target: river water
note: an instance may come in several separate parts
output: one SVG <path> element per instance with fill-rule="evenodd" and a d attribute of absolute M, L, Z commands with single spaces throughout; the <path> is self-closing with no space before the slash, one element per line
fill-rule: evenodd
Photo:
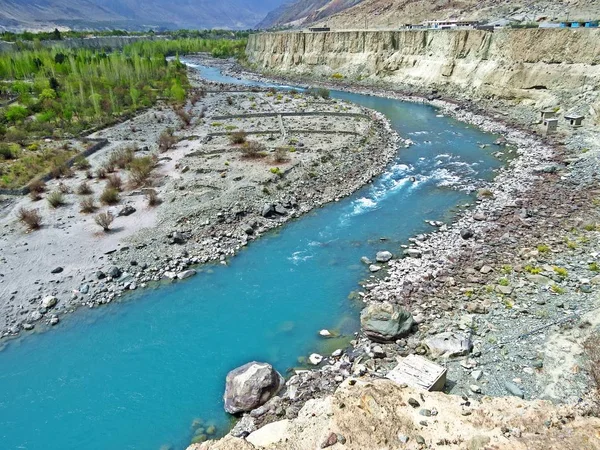
<path fill-rule="evenodd" d="M 332 91 L 332 97 L 347 100 L 380 111 L 388 117 L 399 134 L 416 142 L 408 149 L 401 148 L 387 170 L 373 182 L 351 196 L 317 210 L 252 243 L 225 266 L 204 266 L 198 275 L 186 281 L 134 294 L 135 299 L 92 311 L 81 310 L 64 319 L 53 331 L 10 342 L 0 353 L 0 449 L 106 450 L 184 448 L 192 439 L 192 421 L 198 417 L 224 431 L 230 421 L 222 407 L 223 382 L 227 371 L 252 359 L 270 362 L 282 373 L 298 364 L 298 358 L 324 348 L 317 332 L 324 327 L 348 336 L 358 329 L 358 307 L 347 297 L 368 274 L 359 257 L 372 256 L 379 250 L 399 251 L 399 246 L 413 234 L 430 230 L 424 219 L 451 221 L 457 205 L 472 201 L 472 194 L 459 186 L 475 186 L 478 180 L 491 178 L 502 163 L 492 156 L 492 148 L 480 149 L 479 144 L 491 144 L 496 137 L 447 117 L 440 117 L 434 107 L 371 96 Z M 204 77 L 217 81 L 242 83 L 221 74 L 218 70 L 196 65 Z"/>

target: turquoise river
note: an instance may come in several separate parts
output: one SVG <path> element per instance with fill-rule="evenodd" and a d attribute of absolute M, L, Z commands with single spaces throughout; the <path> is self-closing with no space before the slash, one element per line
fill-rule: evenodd
<path fill-rule="evenodd" d="M 270 362 L 282 373 L 299 364 L 298 358 L 319 350 L 324 341 L 317 335 L 320 328 L 335 329 L 347 336 L 358 330 L 358 307 L 347 297 L 369 273 L 360 260 L 361 256 L 373 257 L 379 249 L 397 253 L 411 235 L 432 230 L 424 219 L 450 221 L 460 205 L 473 201 L 473 194 L 463 186 L 473 186 L 483 179 L 490 180 L 503 163 L 493 156 L 493 147 L 480 148 L 480 144 L 491 144 L 497 137 L 439 114 L 432 106 L 335 91 L 331 97 L 364 105 L 386 115 L 400 135 L 415 142 L 410 148 L 400 148 L 395 159 L 377 179 L 351 196 L 316 210 L 252 243 L 224 266 L 204 266 L 195 278 L 134 294 L 121 303 L 93 310 L 80 310 L 64 319 L 54 330 L 9 342 L 0 353 L 0 449 L 65 450 L 185 449 L 193 434 L 191 423 L 198 417 L 224 431 L 231 421 L 223 411 L 222 397 L 226 372 L 252 359 Z M 217 81 L 247 83 L 221 74 L 217 69 L 195 66 L 204 77 Z"/>

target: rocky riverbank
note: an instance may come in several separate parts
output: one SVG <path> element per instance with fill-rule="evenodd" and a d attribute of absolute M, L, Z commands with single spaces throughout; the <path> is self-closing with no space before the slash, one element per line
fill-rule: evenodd
<path fill-rule="evenodd" d="M 126 122 L 95 133 L 92 137 L 109 139 L 109 145 L 89 158 L 89 167 L 48 183 L 41 199 L 7 198 L 2 205 L 2 272 L 0 278 L 0 335 L 4 338 L 15 336 L 24 330 L 34 332 L 59 323 L 60 318 L 82 306 L 93 308 L 118 300 L 128 292 L 159 282 L 174 282 L 195 275 L 194 265 L 211 262 L 223 264 L 239 250 L 265 232 L 326 203 L 350 194 L 381 172 L 396 151 L 399 139 L 384 117 L 372 111 L 343 102 L 295 92 L 286 93 L 205 83 L 191 73 L 195 96 L 179 111 L 160 105 Z M 135 158 L 156 155 L 151 181 L 138 187 L 131 186 L 132 172 L 125 168 L 113 167 L 106 174 L 107 162 L 117 154 L 123 155 L 129 148 Z M 29 232 L 17 219 L 20 208 L 37 209 L 42 217 L 42 228 Z M 118 203 L 107 206 L 99 202 L 102 192 L 110 183 L 120 190 Z M 98 212 L 110 212 L 115 219 L 107 233 L 94 222 Z M 95 213 L 81 213 L 83 183 L 95 203 Z M 63 203 L 52 208 L 46 198 L 54 191 L 62 191 Z M 241 130 L 240 141 L 234 144 L 230 135 Z"/>
<path fill-rule="evenodd" d="M 386 85 L 371 82 L 368 86 L 326 82 L 326 86 L 408 100 L 430 102 L 444 113 L 503 136 L 498 142 L 499 153 L 513 147 L 517 155 L 488 188 L 479 191 L 477 201 L 452 224 L 432 223 L 432 232 L 413 238 L 401 248 L 390 248 L 393 259 L 379 262 L 387 272 L 366 281 L 358 294 L 366 304 L 379 309 L 386 303 L 408 312 L 416 324 L 407 337 L 393 336 L 381 343 L 358 334 L 350 349 L 339 349 L 323 358 L 319 370 L 297 372 L 279 395 L 242 418 L 231 434 L 242 437 L 264 424 L 285 419 L 295 426 L 304 419 L 294 419 L 312 397 L 329 401 L 339 395 L 348 379 L 376 380 L 384 376 L 404 357 L 411 354 L 425 355 L 448 368 L 447 392 L 485 401 L 488 396 L 514 396 L 529 399 L 547 399 L 572 405 L 569 415 L 593 414 L 597 407 L 594 389 L 590 384 L 590 363 L 582 344 L 599 329 L 597 288 L 599 229 L 597 170 L 599 166 L 600 145 L 596 125 L 575 129 L 562 126 L 556 135 L 544 136 L 536 122 L 537 111 L 498 100 L 483 101 L 480 106 L 443 100 L 437 91 L 420 97 L 392 90 Z M 385 442 L 374 436 L 361 446 L 336 442 L 336 448 L 395 448 L 405 441 L 390 439 Z M 200 448 L 253 448 L 253 443 L 225 441 Z M 314 80 L 270 73 L 267 78 L 310 85 Z M 285 447 L 276 438 L 257 448 L 314 448 L 304 442 Z M 422 442 L 414 441 L 404 448 L 420 448 L 437 443 L 434 436 Z M 519 448 L 516 441 L 509 444 L 496 437 L 487 442 L 506 448 Z M 424 433 L 428 426 L 410 419 L 412 433 Z M 274 433 L 282 439 L 294 439 L 295 434 Z M 320 429 L 305 424 L 314 434 L 323 437 Z M 231 73 L 243 73 L 241 68 L 229 67 Z M 376 255 L 365 255 L 364 262 L 369 263 Z M 480 414 L 497 414 L 493 407 Z M 242 74 L 262 80 L 261 74 Z M 456 418 L 452 426 L 462 429 Z M 555 440 L 549 448 L 560 448 Z M 582 439 L 585 431 L 574 433 Z M 394 426 L 387 420 L 384 429 Z M 598 443 L 591 443 L 589 448 L 598 448 Z"/>

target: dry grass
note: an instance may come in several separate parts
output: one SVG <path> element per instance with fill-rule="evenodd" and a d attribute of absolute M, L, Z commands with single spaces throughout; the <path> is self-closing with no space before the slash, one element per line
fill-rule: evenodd
<path fill-rule="evenodd" d="M 147 200 L 147 203 L 149 207 L 153 207 L 158 205 L 162 202 L 158 195 L 157 191 L 153 189 L 148 189 L 150 190 L 147 190 L 145 195 Z"/>
<path fill-rule="evenodd" d="M 97 224 L 102 227 L 105 232 L 109 231 L 110 230 L 110 226 L 114 220 L 114 216 L 109 212 L 103 212 L 98 214 L 97 214 L 94 219 L 96 223 Z"/>
<path fill-rule="evenodd" d="M 52 208 L 57 208 L 64 205 L 65 204 L 64 195 L 62 192 L 58 191 L 52 191 L 46 198 L 49 204 Z"/>
<path fill-rule="evenodd" d="M 108 172 L 112 172 L 115 168 L 126 169 L 135 156 L 136 148 L 132 146 L 127 147 L 119 149 L 111 153 L 105 165 Z"/>
<path fill-rule="evenodd" d="M 29 230 L 35 230 L 40 228 L 41 224 L 41 216 L 37 209 L 28 209 L 22 206 L 18 211 L 18 216 L 19 220 L 27 226 Z"/>

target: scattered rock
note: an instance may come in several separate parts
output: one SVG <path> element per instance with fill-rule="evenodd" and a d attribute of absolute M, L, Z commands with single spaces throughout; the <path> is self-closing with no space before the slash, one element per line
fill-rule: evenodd
<path fill-rule="evenodd" d="M 379 262 L 387 262 L 391 260 L 393 256 L 389 251 L 381 251 L 376 254 L 376 261 Z"/>
<path fill-rule="evenodd" d="M 474 235 L 473 231 L 470 229 L 462 229 L 460 232 L 462 239 L 466 240 L 472 238 Z"/>
<path fill-rule="evenodd" d="M 119 211 L 117 215 L 120 217 L 123 216 L 128 216 L 136 212 L 136 210 L 133 206 L 129 205 L 126 205 Z"/>
<path fill-rule="evenodd" d="M 181 280 L 189 278 L 197 274 L 196 270 L 192 269 L 188 269 L 177 274 L 177 278 Z"/>
<path fill-rule="evenodd" d="M 472 344 L 470 338 L 460 333 L 450 332 L 443 332 L 428 338 L 423 341 L 428 348 L 433 357 L 446 357 L 446 358 L 466 355 L 472 350 Z"/>
<path fill-rule="evenodd" d="M 48 309 L 53 307 L 57 304 L 58 300 L 55 296 L 47 296 L 43 298 L 41 303 L 42 307 L 43 307 Z"/>
<path fill-rule="evenodd" d="M 308 361 L 309 359 L 310 364 L 315 365 L 315 366 L 321 363 L 323 359 L 323 356 L 319 354 L 315 353 L 314 353 L 310 355 Z"/>
<path fill-rule="evenodd" d="M 515 384 L 511 382 L 505 381 L 504 385 L 506 389 L 511 395 L 516 396 L 520 398 L 524 398 L 524 394 L 522 390 Z"/>
<path fill-rule="evenodd" d="M 57 274 L 63 272 L 64 269 L 61 267 L 57 267 L 50 272 L 53 274 Z"/>
<path fill-rule="evenodd" d="M 386 302 L 379 304 L 371 304 L 361 311 L 361 327 L 364 334 L 369 338 L 375 341 L 386 342 L 394 340 L 408 335 L 414 323 L 414 319 L 410 313 L 396 305 Z"/>

